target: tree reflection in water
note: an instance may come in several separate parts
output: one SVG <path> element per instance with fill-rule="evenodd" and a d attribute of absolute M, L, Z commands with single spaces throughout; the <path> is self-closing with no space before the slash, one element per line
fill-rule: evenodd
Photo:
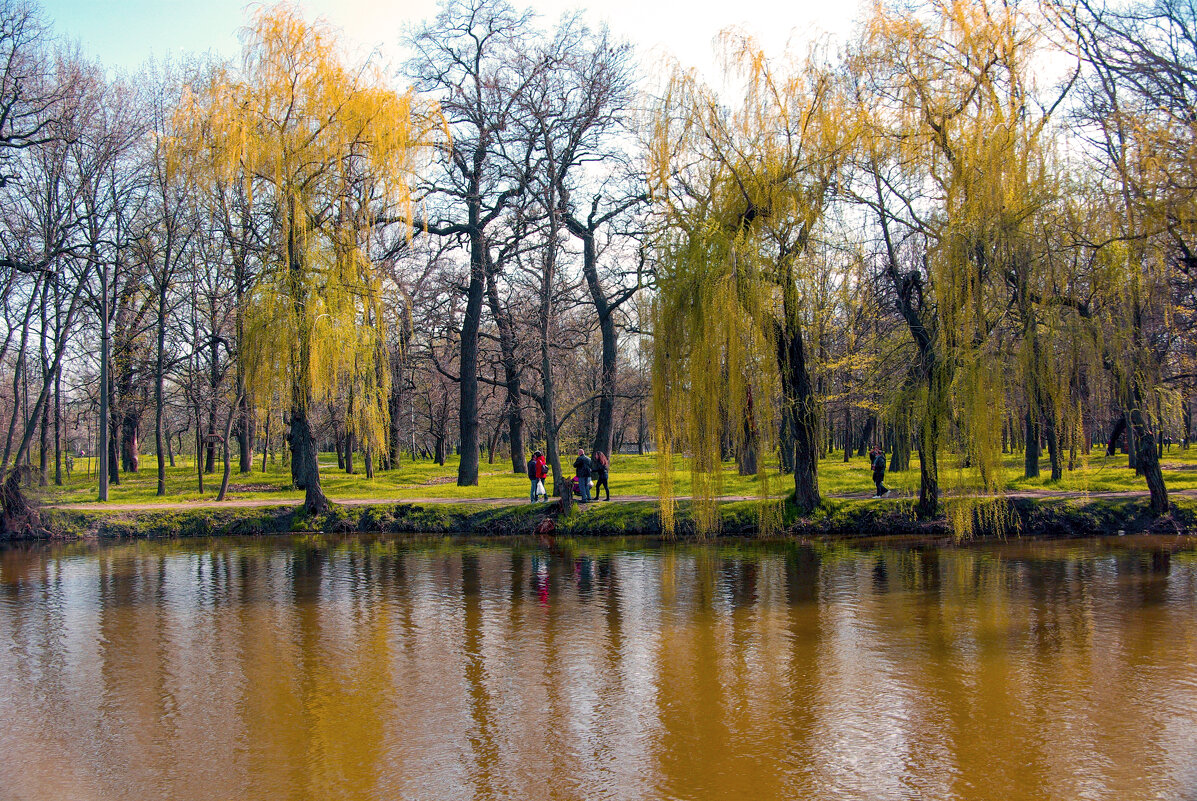
<path fill-rule="evenodd" d="M 733 544 L 628 547 L 594 540 L 551 551 L 521 545 L 447 544 L 331 537 L 8 548 L 0 552 L 0 699 L 10 725 L 0 728 L 0 786 L 12 797 L 331 798 L 979 798 L 1182 797 L 1193 788 L 1197 748 L 1197 554 L 1183 539 L 1024 543 L 952 549 Z"/>

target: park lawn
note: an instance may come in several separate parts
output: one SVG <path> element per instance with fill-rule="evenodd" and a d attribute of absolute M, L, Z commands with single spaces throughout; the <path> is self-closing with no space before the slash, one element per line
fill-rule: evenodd
<path fill-rule="evenodd" d="M 403 461 L 397 471 L 378 471 L 371 480 L 361 472 L 351 475 L 337 468 L 335 455 L 327 452 L 320 457 L 323 490 L 332 500 L 365 499 L 527 499 L 528 478 L 511 472 L 509 463 L 497 459 L 493 465 L 482 461 L 478 487 L 456 487 L 457 456 L 450 457 L 443 466 L 430 461 Z M 1145 491 L 1145 482 L 1126 466 L 1126 455 L 1107 456 L 1096 450 L 1075 471 L 1066 471 L 1060 482 L 1050 482 L 1050 465 L 1045 457 L 1041 463 L 1042 476 L 1024 480 L 1022 454 L 1004 455 L 1002 478 L 1006 491 Z M 221 469 L 204 477 L 205 493 L 199 494 L 191 458 L 177 456 L 176 467 L 167 469 L 167 497 L 156 497 L 156 459 L 147 455 L 138 474 L 122 473 L 120 485 L 109 485 L 111 503 L 181 502 L 214 499 L 220 485 Z M 823 495 L 868 497 L 873 489 L 868 459 L 854 455 L 847 464 L 839 451 L 820 462 L 820 488 Z M 259 460 L 249 475 L 231 474 L 229 498 L 288 501 L 301 499 L 304 492 L 290 488 L 289 468 L 271 463 L 262 474 Z M 658 494 L 657 456 L 617 455 L 613 460 L 610 482 L 613 497 Z M 48 487 L 36 493 L 46 503 L 92 503 L 99 487 L 94 472 L 88 476 L 86 460 L 80 460 L 63 488 Z M 1197 448 L 1186 450 L 1172 446 L 1163 457 L 1166 483 L 1171 490 L 1197 489 Z M 719 495 L 757 497 L 763 493 L 759 476 L 739 476 L 733 463 L 726 463 L 722 473 Z M 941 460 L 941 485 L 947 493 L 968 492 L 977 485 L 971 471 L 959 469 L 953 456 Z M 918 495 L 919 474 L 916 454 L 910 470 L 887 474 L 884 483 L 898 495 Z M 673 492 L 678 497 L 691 495 L 691 477 L 686 460 L 679 456 L 674 459 Z M 790 492 L 793 480 L 770 469 L 766 479 L 770 495 L 779 496 Z"/>

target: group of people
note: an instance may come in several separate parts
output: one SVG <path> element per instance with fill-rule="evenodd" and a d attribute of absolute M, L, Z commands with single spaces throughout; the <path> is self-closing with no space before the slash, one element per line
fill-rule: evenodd
<path fill-rule="evenodd" d="M 605 500 L 610 501 L 610 492 L 608 482 L 610 464 L 608 456 L 601 451 L 597 451 L 593 458 L 588 457 L 584 449 L 579 447 L 578 456 L 574 461 L 575 475 L 571 480 L 573 493 L 580 495 L 582 504 L 598 499 L 598 492 L 601 487 L 605 492 Z M 539 450 L 534 453 L 527 466 L 527 472 L 531 483 L 530 500 L 533 504 L 540 500 L 547 500 L 547 491 L 544 483 L 548 476 L 548 467 L 544 455 Z"/>
<path fill-rule="evenodd" d="M 606 493 L 606 500 L 610 502 L 610 493 L 608 484 L 609 458 L 601 451 L 595 453 L 594 458 L 588 457 L 584 449 L 579 447 L 578 456 L 574 461 L 575 475 L 571 480 L 573 493 L 580 495 L 582 504 L 598 499 L 598 492 L 601 487 Z M 531 484 L 530 501 L 547 500 L 547 491 L 544 483 L 548 476 L 548 467 L 542 452 L 538 450 L 528 462 L 527 471 Z M 875 498 L 887 497 L 891 492 L 883 483 L 886 466 L 885 454 L 879 446 L 874 445 L 870 451 L 870 462 L 876 490 Z"/>

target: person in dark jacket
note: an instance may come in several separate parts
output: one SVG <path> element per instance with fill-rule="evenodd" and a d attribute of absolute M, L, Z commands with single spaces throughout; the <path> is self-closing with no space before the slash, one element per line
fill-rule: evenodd
<path fill-rule="evenodd" d="M 590 501 L 590 482 L 592 471 L 592 461 L 587 457 L 584 449 L 580 448 L 578 458 L 575 460 L 574 465 L 578 481 L 582 504 Z"/>
<path fill-rule="evenodd" d="M 890 491 L 883 485 L 883 480 L 886 468 L 886 460 L 884 452 L 878 447 L 874 446 L 870 451 L 873 479 L 876 486 L 876 494 L 874 497 L 879 498 L 887 496 Z"/>
<path fill-rule="evenodd" d="M 596 451 L 593 461 L 593 467 L 594 485 L 593 490 L 594 500 L 598 501 L 598 493 L 600 488 L 604 489 L 606 493 L 606 500 L 610 502 L 610 494 L 608 485 L 609 459 L 602 451 Z"/>

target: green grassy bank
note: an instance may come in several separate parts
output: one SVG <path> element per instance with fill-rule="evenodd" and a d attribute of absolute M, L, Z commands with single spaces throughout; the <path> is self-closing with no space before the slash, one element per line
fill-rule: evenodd
<path fill-rule="evenodd" d="M 100 538 L 156 538 L 260 535 L 301 532 L 519 536 L 531 536 L 553 508 L 544 504 L 509 505 L 388 503 L 337 507 L 325 514 L 310 517 L 295 507 L 199 507 L 181 510 L 96 511 L 62 507 L 43 510 L 43 537 L 57 539 Z M 919 536 L 961 539 L 960 517 L 970 518 L 971 530 L 963 533 L 964 538 L 1070 537 L 1142 532 L 1175 533 L 1197 532 L 1197 502 L 1179 498 L 1171 515 L 1154 519 L 1148 515 L 1146 499 L 1107 498 L 1094 500 L 1031 499 L 1021 498 L 950 507 L 947 517 L 931 521 L 917 521 L 909 503 L 901 501 L 829 500 L 810 517 L 798 517 L 792 508 L 784 509 L 782 525 L 771 535 L 813 538 L 845 538 L 891 536 Z M 554 518 L 554 536 L 659 536 L 663 534 L 657 502 L 631 502 L 619 504 L 596 504 Z M 759 537 L 758 501 L 718 503 L 721 536 Z M 678 506 L 676 535 L 685 539 L 696 535 L 689 503 L 683 502 Z"/>
<path fill-rule="evenodd" d="M 457 487 L 458 458 L 452 455 L 443 466 L 430 461 L 404 461 L 396 470 L 376 472 L 372 479 L 359 472 L 350 474 L 338 469 L 335 454 L 320 455 L 322 487 L 331 500 L 368 499 L 394 501 L 433 499 L 526 499 L 529 487 L 526 476 L 514 474 L 508 461 L 482 462 L 477 486 Z M 1126 455 L 1107 456 L 1095 449 L 1090 456 L 1081 458 L 1060 480 L 1052 483 L 1047 458 L 1041 460 L 1041 477 L 1024 479 L 1022 454 L 1004 455 L 1001 484 L 1007 492 L 1080 492 L 1146 491 L 1144 480 L 1127 467 Z M 211 501 L 219 488 L 222 467 L 204 477 L 204 493 L 199 491 L 198 478 L 190 457 L 177 457 L 176 466 L 166 469 L 166 496 L 157 496 L 156 459 L 143 455 L 138 473 L 121 473 L 121 484 L 109 486 L 111 504 Z M 300 500 L 304 492 L 291 488 L 289 466 L 269 462 L 263 472 L 260 457 L 251 473 L 231 475 L 229 499 Z M 845 463 L 841 452 L 830 455 L 819 464 L 820 491 L 826 496 L 869 495 L 873 490 L 868 459 L 855 455 Z M 613 497 L 656 495 L 659 487 L 657 457 L 653 455 L 615 455 L 609 481 Z M 59 505 L 96 502 L 98 487 L 93 460 L 79 460 L 63 487 L 47 486 L 28 490 L 39 503 Z M 793 491 L 792 479 L 771 467 L 765 476 L 739 476 L 734 463 L 727 462 L 721 474 L 721 495 L 756 497 L 766 490 L 775 497 Z M 1161 460 L 1168 490 L 1197 490 L 1197 448 L 1169 447 Z M 976 481 L 972 471 L 962 469 L 946 455 L 940 462 L 941 485 L 948 490 L 967 491 Z M 913 456 L 911 469 L 886 475 L 886 484 L 899 495 L 917 495 L 919 482 L 918 455 Z M 691 495 L 691 476 L 688 462 L 679 455 L 674 461 L 671 479 L 676 496 Z"/>

